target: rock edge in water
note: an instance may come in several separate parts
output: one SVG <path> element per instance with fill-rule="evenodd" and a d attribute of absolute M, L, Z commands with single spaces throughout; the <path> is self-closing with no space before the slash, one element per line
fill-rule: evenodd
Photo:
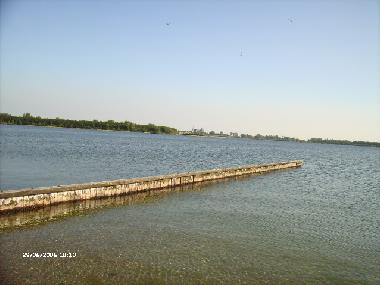
<path fill-rule="evenodd" d="M 17 190 L 0 193 L 0 212 L 12 211 L 26 209 L 42 207 L 65 202 L 92 199 L 130 194 L 150 190 L 174 187 L 188 184 L 239 176 L 244 175 L 268 172 L 283 169 L 299 167 L 303 166 L 303 161 L 299 160 L 294 161 L 257 165 L 248 165 L 234 168 L 216 169 L 167 175 L 109 181 L 95 182 L 80 184 L 65 185 Z"/>

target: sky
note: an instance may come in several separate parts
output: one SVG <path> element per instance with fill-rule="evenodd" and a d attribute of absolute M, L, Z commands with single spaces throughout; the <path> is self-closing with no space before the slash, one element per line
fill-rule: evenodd
<path fill-rule="evenodd" d="M 73 119 L 129 121 L 145 124 L 167 125 L 182 130 L 201 128 L 208 130 L 254 134 L 269 134 L 302 138 L 318 137 L 355 140 L 380 141 L 380 0 L 265 1 L 184 1 L 48 0 L 1 0 L 0 21 L 0 111 L 16 115 L 28 112 L 36 116 Z"/>

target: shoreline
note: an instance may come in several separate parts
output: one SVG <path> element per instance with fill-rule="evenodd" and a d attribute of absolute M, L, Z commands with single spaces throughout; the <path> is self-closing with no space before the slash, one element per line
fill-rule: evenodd
<path fill-rule="evenodd" d="M 317 144 L 324 145 L 322 144 L 333 145 L 347 146 L 370 147 L 380 147 L 380 142 L 368 142 L 368 145 L 362 144 L 355 144 L 354 142 L 344 143 L 335 143 L 324 141 L 323 142 L 302 140 L 295 141 L 291 140 L 279 139 L 262 139 L 248 138 L 225 136 L 210 135 L 184 134 L 179 134 L 157 133 L 146 132 L 123 130 L 110 130 L 106 129 L 84 128 L 75 128 L 55 126 L 50 126 L 27 124 L 23 125 L 15 124 L 11 124 L 0 122 L 0 126 L 4 125 L 9 126 L 26 126 L 35 127 L 52 128 L 67 129 L 90 130 L 96 131 L 115 132 L 122 132 L 135 133 L 155 135 L 179 136 L 188 137 L 208 138 L 225 139 L 243 139 L 257 141 L 262 141 L 283 142 L 304 143 Z"/>

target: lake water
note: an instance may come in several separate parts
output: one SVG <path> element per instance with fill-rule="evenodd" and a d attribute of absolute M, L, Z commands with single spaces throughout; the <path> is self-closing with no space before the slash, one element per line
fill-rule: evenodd
<path fill-rule="evenodd" d="M 265 175 L 234 179 L 171 191 L 157 191 L 108 203 L 106 207 L 102 206 L 61 216 L 53 221 L 17 227 L 9 227 L 0 231 L 0 283 L 9 284 L 380 284 L 380 148 L 366 147 L 228 139 L 156 135 L 135 133 L 13 126 L 0 126 L 1 137 L 0 184 L 3 190 L 154 175 L 195 170 L 301 159 L 306 163 L 302 168 L 273 172 Z M 76 253 L 74 258 L 23 258 L 23 254 L 36 252 Z"/>

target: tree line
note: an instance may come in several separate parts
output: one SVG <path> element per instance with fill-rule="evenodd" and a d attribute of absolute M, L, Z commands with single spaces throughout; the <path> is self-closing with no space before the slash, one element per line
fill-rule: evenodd
<path fill-rule="evenodd" d="M 175 134 L 211 136 L 231 137 L 235 137 L 259 140 L 286 141 L 309 143 L 334 144 L 345 145 L 370 146 L 380 147 L 380 142 L 357 141 L 339 140 L 333 139 L 311 138 L 307 140 L 303 140 L 297 138 L 274 135 L 264 135 L 258 134 L 254 135 L 244 134 L 231 133 L 231 135 L 225 134 L 222 132 L 217 133 L 213 131 L 207 132 L 203 131 L 203 129 L 186 132 L 178 132 L 177 129 L 165 126 L 157 126 L 153 124 L 142 125 L 127 121 L 121 122 L 116 122 L 112 120 L 105 121 L 91 120 L 74 120 L 57 118 L 53 119 L 46 118 L 42 118 L 38 116 L 33 116 L 29 113 L 25 113 L 21 116 L 15 116 L 5 113 L 0 113 L 0 124 L 24 125 L 49 126 L 71 128 L 95 129 L 121 131 L 144 132 L 155 134 Z"/>
<path fill-rule="evenodd" d="M 254 136 L 241 134 L 241 137 L 248 138 L 250 138 L 258 140 L 264 140 L 285 141 L 300 142 L 307 143 L 311 143 L 332 144 L 346 145 L 367 146 L 371 146 L 380 147 L 380 143 L 378 142 L 359 141 L 339 140 L 333 139 L 311 138 L 307 140 L 306 140 L 290 137 L 283 136 L 281 137 L 277 135 L 262 135 L 258 134 Z"/>
<path fill-rule="evenodd" d="M 177 129 L 165 126 L 159 126 L 152 124 L 143 125 L 127 121 L 123 122 L 116 122 L 113 120 L 104 121 L 92 120 L 93 121 L 85 120 L 74 120 L 58 118 L 52 119 L 46 118 L 42 118 L 38 116 L 33 116 L 29 113 L 25 113 L 21 116 L 13 116 L 9 114 L 5 113 L 0 113 L 0 124 L 24 125 L 47 126 L 70 128 L 94 129 L 109 130 L 120 131 L 143 132 L 151 133 L 156 134 L 176 134 L 178 133 Z"/>
<path fill-rule="evenodd" d="M 210 136 L 226 137 L 241 138 L 259 140 L 283 141 L 306 143 L 310 143 L 333 144 L 346 145 L 367 146 L 371 146 L 380 147 L 380 143 L 378 142 L 359 141 L 339 140 L 333 139 L 311 138 L 307 140 L 292 137 L 273 135 L 264 135 L 258 134 L 254 135 L 246 134 L 242 134 L 238 135 L 237 133 L 224 134 L 223 132 L 219 132 L 211 131 L 207 133 L 201 129 L 199 130 L 195 129 L 195 130 L 184 133 L 186 135 Z"/>
<path fill-rule="evenodd" d="M 367 146 L 371 146 L 380 147 L 380 143 L 378 142 L 359 141 L 338 140 L 334 139 L 328 139 L 316 138 L 312 138 L 307 141 L 313 143 L 332 144 L 348 145 Z"/>

